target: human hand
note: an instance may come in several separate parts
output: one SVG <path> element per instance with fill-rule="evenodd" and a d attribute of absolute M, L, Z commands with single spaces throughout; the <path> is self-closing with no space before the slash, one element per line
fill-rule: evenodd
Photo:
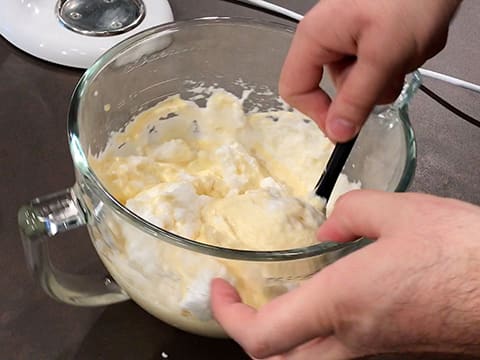
<path fill-rule="evenodd" d="M 391 102 L 397 97 L 402 87 L 405 75 L 418 67 L 442 49 L 446 42 L 449 22 L 461 0 L 322 0 L 306 14 L 298 27 L 282 70 L 279 86 L 280 95 L 291 105 L 314 119 L 333 142 L 344 142 L 354 137 L 376 104 Z M 338 92 L 333 102 L 318 86 L 323 74 L 324 64 L 329 71 Z"/>
<path fill-rule="evenodd" d="M 236 291 L 225 281 L 217 279 L 212 282 L 212 308 L 215 317 L 230 336 L 255 358 L 339 360 L 386 352 L 429 351 L 460 352 L 480 354 L 480 208 L 460 201 L 413 193 L 396 194 L 365 190 L 349 192 L 339 199 L 332 214 L 319 229 L 318 236 L 321 241 L 330 240 L 340 242 L 348 241 L 364 236 L 377 241 L 331 264 L 290 292 L 276 298 L 257 311 L 243 304 Z"/>

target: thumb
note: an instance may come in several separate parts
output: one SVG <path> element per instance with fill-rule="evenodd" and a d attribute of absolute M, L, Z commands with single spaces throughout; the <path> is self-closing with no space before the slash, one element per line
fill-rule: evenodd
<path fill-rule="evenodd" d="M 325 279 L 321 278 L 316 280 L 315 277 L 305 281 L 300 287 L 294 289 L 289 292 L 274 299 L 262 307 L 256 310 L 244 304 L 236 290 L 224 280 L 214 279 L 211 285 L 211 304 L 213 312 L 215 318 L 232 338 L 242 346 L 244 350 L 254 358 L 262 359 L 287 352 L 302 344 L 319 337 L 325 337 L 333 333 L 333 324 L 329 316 L 333 311 L 336 293 L 332 288 L 338 286 L 325 284 Z"/>
<path fill-rule="evenodd" d="M 388 231 L 397 226 L 401 226 L 401 218 L 402 214 L 408 214 L 407 209 L 409 202 L 404 200 L 408 194 L 390 193 L 372 190 L 355 190 L 347 193 L 340 197 L 335 204 L 334 210 L 329 217 L 320 227 L 317 232 L 317 238 L 321 241 L 325 241 L 344 242 L 354 240 L 360 237 L 366 237 L 372 239 L 378 239 Z"/>
<path fill-rule="evenodd" d="M 337 142 L 344 142 L 349 140 L 357 134 L 369 115 L 375 105 L 383 98 L 382 94 L 387 87 L 395 70 L 395 64 L 378 64 L 373 61 L 366 61 L 359 57 L 348 72 L 339 89 L 329 109 L 326 119 L 326 132 L 329 138 Z"/>

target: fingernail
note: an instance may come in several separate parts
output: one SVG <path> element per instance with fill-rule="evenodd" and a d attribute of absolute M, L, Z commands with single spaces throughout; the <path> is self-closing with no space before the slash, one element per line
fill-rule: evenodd
<path fill-rule="evenodd" d="M 353 123 L 349 121 L 342 118 L 335 118 L 327 123 L 327 132 L 328 136 L 334 140 L 342 142 L 342 141 L 346 141 L 351 139 L 355 135 L 357 131 L 357 126 Z"/>

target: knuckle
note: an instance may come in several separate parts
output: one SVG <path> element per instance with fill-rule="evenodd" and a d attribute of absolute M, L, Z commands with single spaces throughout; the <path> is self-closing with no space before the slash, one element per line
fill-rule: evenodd
<path fill-rule="evenodd" d="M 339 211 L 339 212 L 343 212 L 351 207 L 352 202 L 355 202 L 358 197 L 361 196 L 361 192 L 366 190 L 352 190 L 348 192 L 341 195 L 336 201 L 335 205 L 335 209 Z"/>
<path fill-rule="evenodd" d="M 354 323 L 353 318 L 357 309 L 357 304 L 355 304 L 354 298 L 350 296 L 352 292 L 345 290 L 338 290 L 335 297 L 325 304 L 325 311 L 324 311 L 326 318 L 321 318 L 317 320 L 321 323 L 327 322 L 331 324 L 334 333 L 339 334 L 344 334 L 350 332 Z M 323 279 L 327 288 L 336 288 L 339 282 L 345 283 L 345 280 L 339 270 L 339 266 L 334 263 L 329 269 L 328 267 L 323 270 Z M 329 334 L 321 334 L 327 336 Z"/>
<path fill-rule="evenodd" d="M 359 94 L 355 94 L 350 92 L 342 93 L 340 101 L 341 105 L 339 108 L 346 118 L 358 125 L 366 118 L 373 108 L 373 104 L 369 101 Z"/>
<path fill-rule="evenodd" d="M 365 2 L 360 0 L 350 0 L 348 6 L 342 6 L 343 10 L 347 12 L 348 16 L 350 16 L 353 23 L 358 24 L 358 27 L 362 29 L 367 28 L 378 22 L 378 19 L 376 19 L 365 5 Z"/>
<path fill-rule="evenodd" d="M 310 12 L 304 16 L 304 18 L 298 23 L 295 34 L 295 37 L 303 38 L 311 42 L 316 43 L 319 37 L 318 34 L 322 34 L 323 14 L 313 14 Z"/>
<path fill-rule="evenodd" d="M 374 42 L 370 41 L 369 43 L 363 46 L 359 54 L 363 61 L 370 66 L 376 69 L 376 71 L 387 72 L 397 67 L 397 63 L 401 63 L 403 60 L 405 51 L 401 50 L 396 46 L 392 47 L 390 38 L 384 35 L 387 31 L 383 31 L 383 35 L 375 35 L 376 39 Z"/>
<path fill-rule="evenodd" d="M 245 351 L 256 359 L 264 359 L 269 357 L 272 353 L 272 347 L 270 343 L 267 339 L 256 336 L 251 336 L 244 345 Z"/>
<path fill-rule="evenodd" d="M 316 26 L 315 25 L 314 17 L 309 14 L 311 13 L 307 13 L 304 17 L 298 24 L 296 30 L 296 35 L 305 35 L 310 33 L 312 26 Z"/>

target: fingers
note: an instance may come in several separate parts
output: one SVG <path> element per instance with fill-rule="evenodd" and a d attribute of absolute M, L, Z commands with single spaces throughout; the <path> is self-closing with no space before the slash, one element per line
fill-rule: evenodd
<path fill-rule="evenodd" d="M 215 317 L 229 335 L 239 343 L 252 357 L 261 359 L 278 354 L 282 354 L 308 341 L 321 336 L 329 336 L 333 331 L 332 324 L 327 314 L 333 313 L 333 304 L 330 299 L 334 297 L 331 292 L 319 291 L 319 284 L 309 280 L 296 289 L 273 300 L 257 311 L 242 303 L 237 291 L 222 279 L 215 279 L 212 283 L 212 309 Z"/>
<path fill-rule="evenodd" d="M 403 200 L 410 196 L 406 194 L 387 193 L 378 191 L 368 190 L 354 190 L 340 197 L 336 203 L 333 212 L 326 221 L 322 224 L 317 232 L 317 236 L 320 241 L 325 241 L 344 242 L 354 240 L 360 237 L 366 237 L 372 239 L 377 239 L 394 227 L 402 226 L 404 216 L 409 214 L 408 206 L 410 202 Z"/>
<path fill-rule="evenodd" d="M 404 76 L 391 76 L 397 72 L 396 63 L 369 61 L 360 56 L 355 62 L 349 56 L 329 50 L 321 46 L 317 46 L 310 38 L 307 31 L 299 27 L 283 67 L 279 85 L 281 96 L 292 106 L 298 109 L 316 121 L 332 141 L 339 142 L 348 141 L 356 135 L 376 104 L 393 101 L 401 90 L 401 84 L 397 79 Z M 326 93 L 318 87 L 322 78 L 324 65 L 329 65 L 333 70 L 334 80 L 337 86 L 337 94 L 332 102 Z"/>
<path fill-rule="evenodd" d="M 303 63 L 298 61 L 295 57 L 303 55 L 297 55 L 297 52 L 303 50 L 296 50 L 297 47 L 301 47 L 301 45 L 295 45 L 295 40 L 284 65 L 280 79 L 279 88 L 280 95 L 286 102 L 312 119 L 319 125 L 321 129 L 325 129 L 325 120 L 331 101 L 329 97 L 319 86 L 323 73 L 323 66 L 312 61 Z"/>
<path fill-rule="evenodd" d="M 299 340 L 300 346 L 292 345 L 292 340 L 299 331 L 303 331 L 302 327 L 289 327 L 293 324 L 284 323 L 284 329 L 276 327 L 281 324 L 272 325 L 270 331 L 258 331 L 258 326 L 262 326 L 264 322 L 273 320 L 266 318 L 259 320 L 260 316 L 255 310 L 243 304 L 236 290 L 223 280 L 215 279 L 212 283 L 212 306 L 215 317 L 235 340 L 240 343 L 253 359 L 283 360 L 315 360 L 319 358 L 336 360 L 349 359 L 353 358 L 353 353 L 332 335 L 324 339 L 316 338 L 303 344 Z M 302 313 L 293 313 L 290 315 L 302 317 Z M 268 343 L 263 341 L 266 336 L 270 337 Z M 304 309 L 304 313 L 308 315 L 308 309 Z M 278 316 L 278 311 L 271 315 Z M 245 335 L 250 334 L 250 341 Z M 290 347 L 295 349 L 289 351 Z M 318 332 L 314 331 L 313 336 Z"/>
<path fill-rule="evenodd" d="M 352 66 L 339 88 L 337 88 L 337 93 L 329 108 L 326 120 L 326 132 L 329 138 L 336 141 L 341 142 L 347 141 L 356 135 L 374 107 L 382 98 L 384 90 L 390 85 L 390 76 L 397 70 L 392 66 L 372 61 L 368 61 L 360 56 Z"/>
<path fill-rule="evenodd" d="M 355 63 L 356 58 L 344 58 L 346 59 L 330 64 L 327 66 L 329 74 L 332 79 L 334 83 L 336 88 L 341 88 L 350 71 Z M 392 102 L 396 100 L 402 89 L 404 84 L 405 78 L 406 77 L 402 74 L 390 77 L 388 82 L 385 87 L 382 91 L 378 99 L 377 104 L 387 104 Z"/>
<path fill-rule="evenodd" d="M 320 2 L 307 14 L 298 27 L 282 70 L 279 86 L 280 94 L 288 103 L 313 119 L 333 142 L 346 142 L 356 135 L 376 104 L 394 100 L 400 89 L 396 80 L 404 75 L 406 58 L 400 50 L 392 50 L 390 33 L 396 29 L 385 28 L 387 33 L 381 33 L 369 26 L 370 22 L 362 19 L 363 9 L 352 9 L 353 13 L 346 10 L 335 2 L 327 3 Z M 337 86 L 337 94 L 332 102 L 324 91 L 319 88 L 324 66 L 328 66 L 333 72 L 333 79 Z M 343 24 L 341 29 L 336 27 L 337 21 Z M 331 24 L 332 15 L 338 20 Z M 360 14 L 355 17 L 355 11 Z"/>
<path fill-rule="evenodd" d="M 318 87 L 323 75 L 323 65 L 341 59 L 344 55 L 327 49 L 318 43 L 318 34 L 314 31 L 317 27 L 312 25 L 308 20 L 308 14 L 298 27 L 282 69 L 279 84 L 279 91 L 282 98 L 292 106 L 298 109 L 318 123 L 321 129 L 325 129 L 325 120 L 331 100 L 323 90 Z"/>

